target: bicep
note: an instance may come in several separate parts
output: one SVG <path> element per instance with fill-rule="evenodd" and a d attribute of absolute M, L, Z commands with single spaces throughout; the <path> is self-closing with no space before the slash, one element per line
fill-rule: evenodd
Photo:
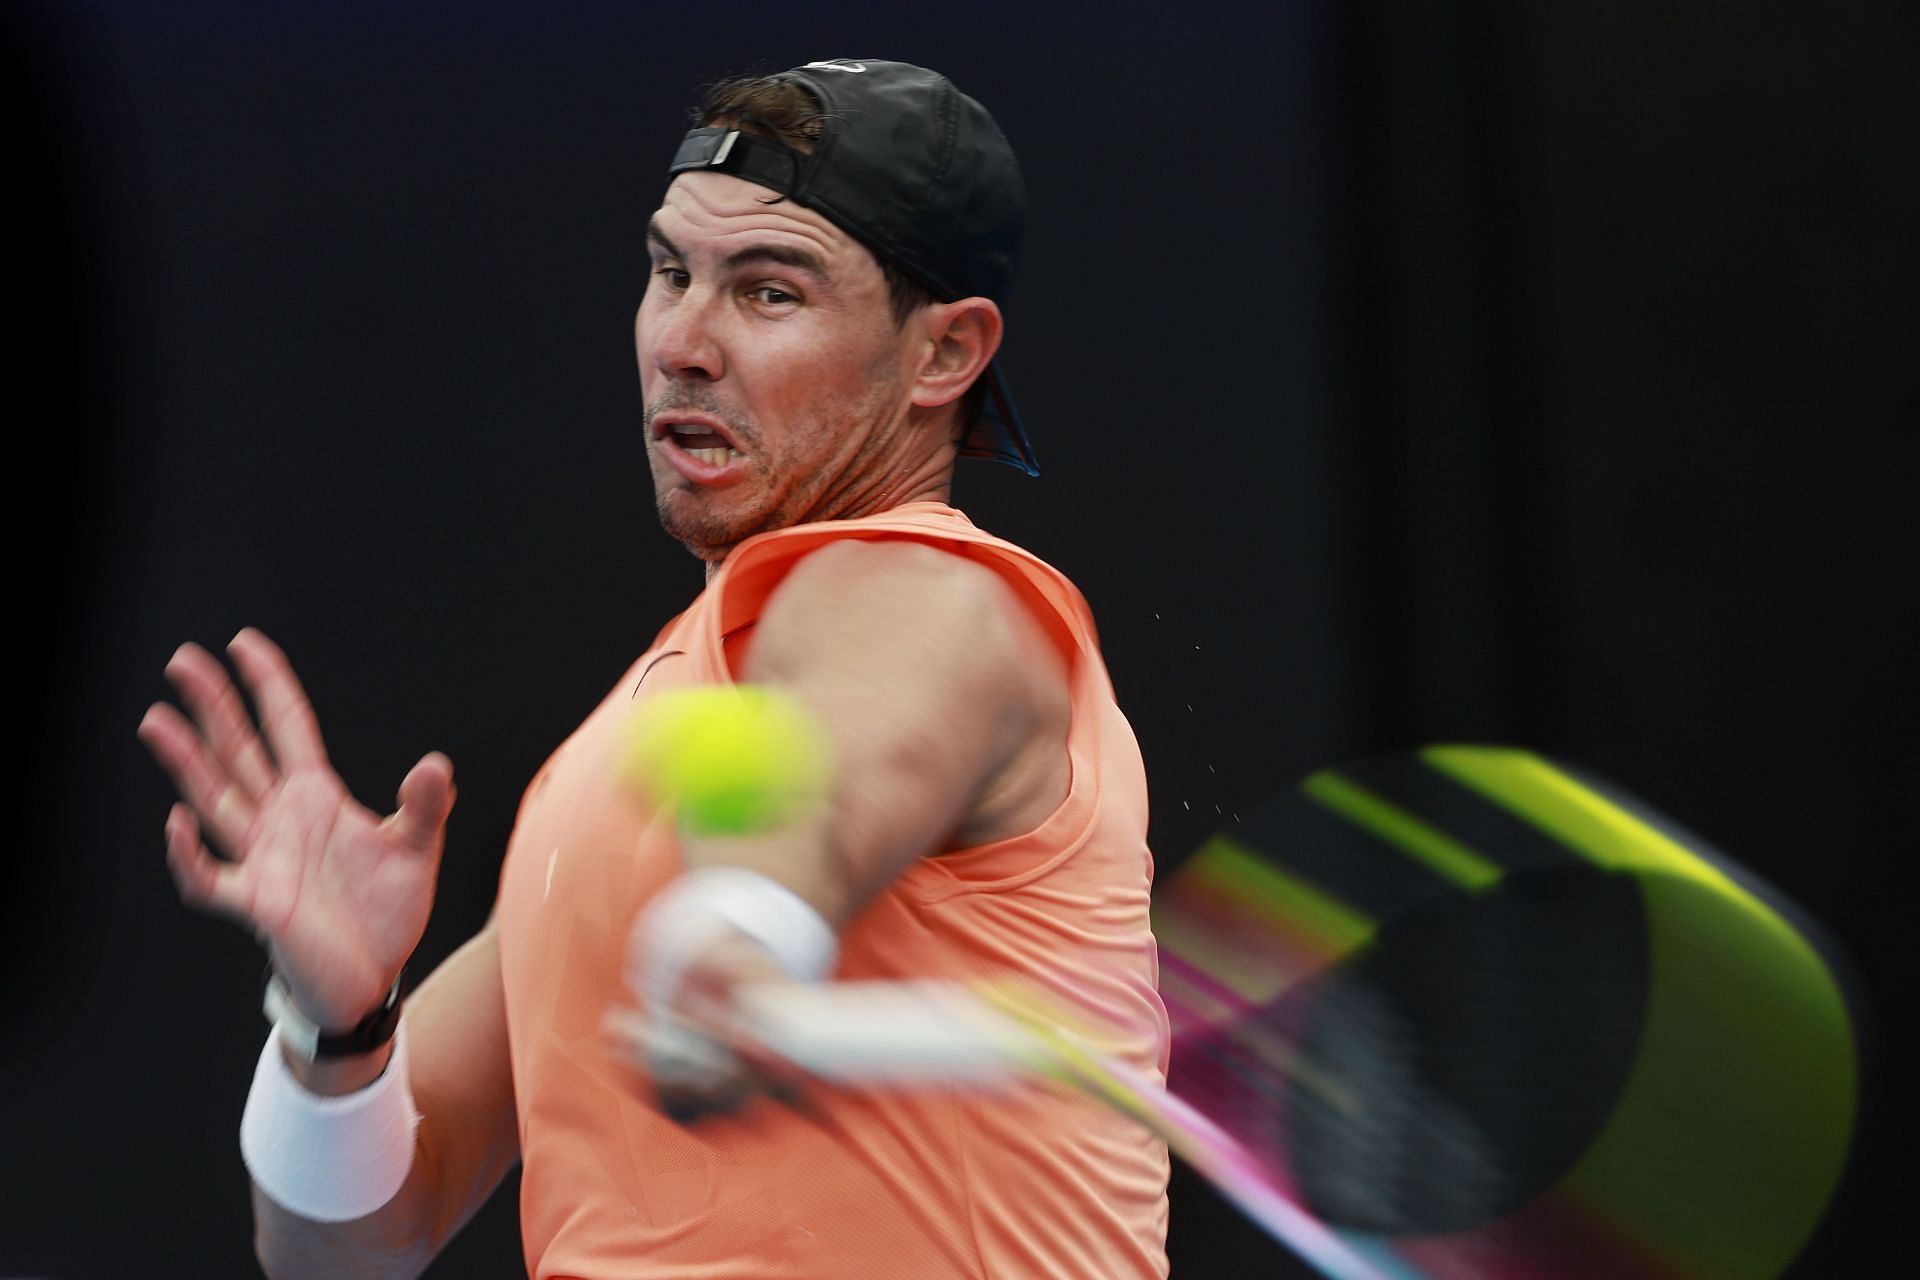
<path fill-rule="evenodd" d="M 1040 707 L 1065 688 L 1064 659 L 997 573 L 961 556 L 916 543 L 863 543 L 847 541 L 818 550 L 801 562 L 767 603 L 743 676 L 801 692 L 830 720 L 845 720 L 867 731 L 845 745 L 855 755 L 885 755 L 912 720 L 960 733 L 989 764 L 1015 749 Z"/>
<path fill-rule="evenodd" d="M 843 919 L 918 856 L 933 852 L 960 826 L 997 777 L 1016 763 L 1032 740 L 1055 729 L 1066 699 L 1066 667 L 1059 651 L 997 573 L 971 560 L 916 543 L 846 543 L 825 547 L 802 560 L 770 600 L 758 627 L 744 678 L 781 685 L 816 713 L 834 740 L 837 768 L 829 830 L 817 844 L 844 889 Z"/>
<path fill-rule="evenodd" d="M 421 1118 L 418 1155 L 433 1186 L 435 1248 L 439 1246 L 476 1213 L 518 1159 L 518 1138 L 496 924 L 490 918 L 486 926 L 438 967 L 409 1000 L 407 1008 L 410 1084 Z"/>

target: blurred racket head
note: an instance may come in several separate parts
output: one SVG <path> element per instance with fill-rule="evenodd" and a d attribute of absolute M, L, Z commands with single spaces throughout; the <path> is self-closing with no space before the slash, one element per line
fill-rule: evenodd
<path fill-rule="evenodd" d="M 1174 1040 L 1170 1089 L 1245 1145 L 1275 1187 L 1393 1277 L 1775 1277 L 1787 1268 L 1817 1226 L 1847 1163 L 1859 1093 L 1858 1002 L 1831 941 L 1780 896 L 1706 844 L 1619 789 L 1524 751 L 1494 747 L 1437 747 L 1317 773 L 1215 838 L 1158 887 L 1154 919 Z"/>

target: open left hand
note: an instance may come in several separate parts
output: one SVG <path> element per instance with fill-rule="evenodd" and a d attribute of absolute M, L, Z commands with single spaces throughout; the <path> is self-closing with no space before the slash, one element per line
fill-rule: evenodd
<path fill-rule="evenodd" d="M 451 761 L 437 752 L 424 756 L 399 785 L 397 811 L 384 817 L 355 801 L 328 759 L 313 709 L 284 653 L 263 633 L 249 627 L 234 638 L 228 650 L 259 711 L 257 727 L 220 662 L 196 644 L 182 645 L 166 667 L 193 719 L 165 702 L 150 707 L 138 733 L 181 794 L 165 822 L 167 860 L 183 900 L 191 907 L 231 918 L 261 939 L 302 1014 L 323 1026 L 350 1026 L 381 1001 L 422 937 L 430 912 L 454 792 Z"/>

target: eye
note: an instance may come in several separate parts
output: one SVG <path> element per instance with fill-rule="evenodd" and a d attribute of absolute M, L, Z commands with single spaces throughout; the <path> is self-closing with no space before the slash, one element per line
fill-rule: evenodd
<path fill-rule="evenodd" d="M 769 306 L 785 306 L 798 303 L 802 300 L 793 293 L 774 285 L 760 285 L 749 291 L 749 296 Z"/>
<path fill-rule="evenodd" d="M 678 290 L 685 290 L 690 282 L 690 276 L 688 272 L 681 268 L 669 265 L 660 267 L 653 272 L 654 276 L 663 279 L 669 287 Z"/>

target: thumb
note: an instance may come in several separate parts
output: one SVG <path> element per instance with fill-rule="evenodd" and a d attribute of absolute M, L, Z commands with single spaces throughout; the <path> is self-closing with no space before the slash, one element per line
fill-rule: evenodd
<path fill-rule="evenodd" d="M 413 767 L 402 781 L 397 793 L 399 807 L 389 820 L 390 828 L 396 837 L 410 846 L 425 849 L 437 842 L 454 802 L 453 769 L 451 761 L 440 752 L 430 752 Z"/>

